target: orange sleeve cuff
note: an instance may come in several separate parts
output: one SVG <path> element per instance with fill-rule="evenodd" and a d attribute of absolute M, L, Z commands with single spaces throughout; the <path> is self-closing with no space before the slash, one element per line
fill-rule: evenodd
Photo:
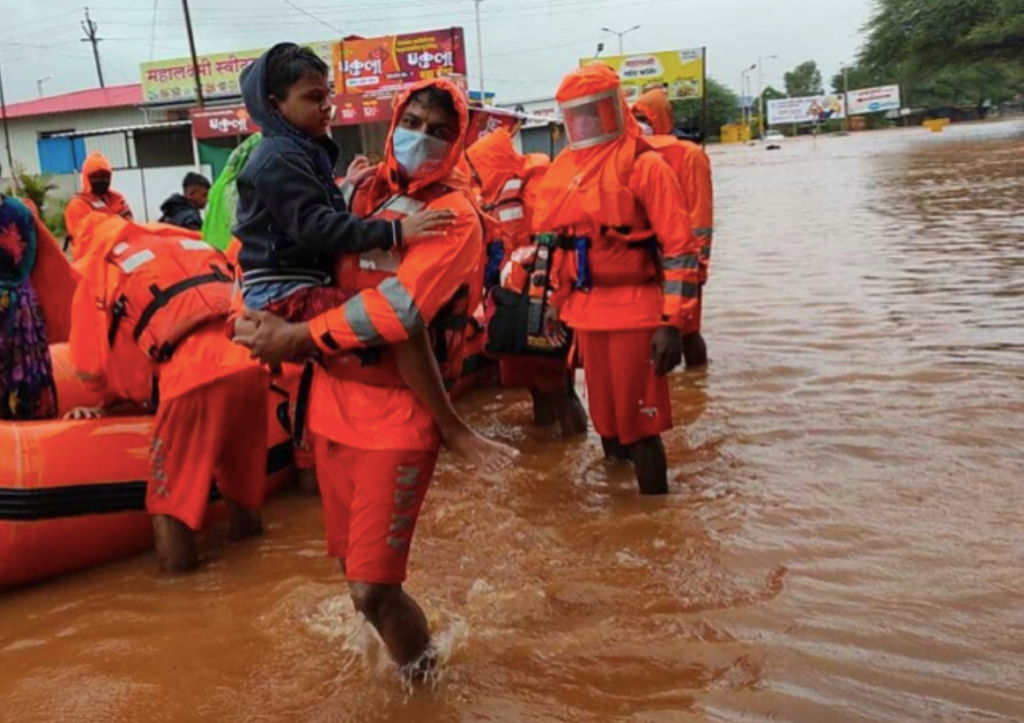
<path fill-rule="evenodd" d="M 331 333 L 328 317 L 331 312 L 319 315 L 308 323 L 308 330 L 314 342 L 321 352 L 327 355 L 331 355 L 336 354 L 341 351 L 341 347 L 334 338 Z"/>

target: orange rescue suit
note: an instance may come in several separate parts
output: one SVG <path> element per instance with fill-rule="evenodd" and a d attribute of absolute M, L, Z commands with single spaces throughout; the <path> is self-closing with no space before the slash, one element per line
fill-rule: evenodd
<path fill-rule="evenodd" d="M 346 303 L 310 321 L 309 331 L 326 358 L 326 370 L 316 370 L 309 425 L 314 432 L 343 445 L 366 450 L 437 450 L 441 437 L 428 410 L 402 381 L 390 350 L 384 350 L 379 361 L 366 362 L 366 357 L 343 353 L 399 344 L 430 329 L 436 355 L 443 347 L 442 372 L 449 380 L 460 371 L 467 311 L 481 294 L 482 223 L 469 189 L 469 180 L 459 168 L 468 121 L 468 108 L 462 92 L 450 82 L 440 79 L 419 83 L 405 92 L 395 111 L 392 134 L 412 94 L 434 85 L 454 97 L 460 123 L 460 136 L 438 168 L 427 176 L 406 184 L 401 178 L 389 135 L 383 167 L 356 191 L 352 210 L 363 217 L 399 218 L 422 209 L 451 209 L 455 214 L 454 224 L 441 236 L 416 240 L 391 253 L 373 253 L 341 260 L 337 274 L 338 284 L 358 293 Z"/>
<path fill-rule="evenodd" d="M 534 232 L 553 232 L 579 240 L 586 252 L 570 251 L 563 267 L 563 277 L 553 301 L 562 308 L 562 320 L 580 330 L 636 330 L 671 325 L 681 329 L 696 311 L 699 295 L 699 240 L 693 235 L 680 183 L 666 161 L 641 137 L 639 128 L 622 95 L 618 77 L 610 67 L 597 63 L 569 74 L 556 94 L 563 111 L 580 109 L 580 116 L 568 115 L 570 146 L 559 155 L 539 185 L 533 220 Z M 583 259 L 587 259 L 593 286 L 576 288 Z M 571 137 L 592 124 L 597 130 L 593 139 L 574 144 Z M 593 106 L 589 116 L 582 112 Z"/>
<path fill-rule="evenodd" d="M 231 343 L 223 333 L 223 322 L 229 312 L 232 289 L 230 266 L 221 254 L 201 240 L 200 234 L 162 225 L 141 226 L 106 214 L 92 214 L 83 220 L 76 243 L 75 268 L 81 278 L 73 301 L 70 355 L 80 377 L 91 390 L 102 394 L 107 402 L 123 398 L 141 402 L 151 399 L 153 378 L 158 378 L 161 401 L 174 398 L 245 368 L 254 367 L 247 351 Z"/>
<path fill-rule="evenodd" d="M 633 107 L 633 111 L 645 117 L 654 129 L 655 135 L 643 139 L 664 158 L 676 173 L 684 192 L 686 207 L 694 233 L 701 241 L 701 283 L 707 282 L 713 239 L 713 189 L 710 159 L 702 148 L 696 144 L 678 139 L 671 135 L 674 124 L 670 102 L 663 89 L 654 89 L 641 96 Z"/>
<path fill-rule="evenodd" d="M 82 189 L 68 204 L 65 211 L 65 227 L 68 235 L 75 237 L 80 223 L 90 214 L 96 212 L 120 217 L 130 221 L 134 219 L 124 195 L 109 189 L 102 197 L 93 193 L 89 176 L 100 171 L 112 172 L 112 167 L 108 159 L 99 152 L 92 152 L 85 160 L 82 171 Z"/>

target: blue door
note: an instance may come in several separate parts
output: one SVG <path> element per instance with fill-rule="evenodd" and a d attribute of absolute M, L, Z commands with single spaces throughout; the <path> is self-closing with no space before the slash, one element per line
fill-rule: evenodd
<path fill-rule="evenodd" d="M 38 142 L 38 150 L 41 172 L 48 174 L 63 174 L 74 173 L 80 171 L 86 156 L 85 140 L 81 138 L 40 138 Z"/>

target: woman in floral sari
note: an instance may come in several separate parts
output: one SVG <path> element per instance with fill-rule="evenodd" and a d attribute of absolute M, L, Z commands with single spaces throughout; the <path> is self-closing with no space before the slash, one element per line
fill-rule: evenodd
<path fill-rule="evenodd" d="M 0 194 L 0 420 L 38 420 L 55 418 L 57 414 L 56 392 L 43 312 L 30 277 L 36 261 L 37 241 L 35 218 L 21 201 Z"/>

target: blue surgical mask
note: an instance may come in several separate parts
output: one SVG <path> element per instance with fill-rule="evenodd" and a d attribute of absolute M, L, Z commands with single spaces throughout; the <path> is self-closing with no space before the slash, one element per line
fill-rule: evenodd
<path fill-rule="evenodd" d="M 412 131 L 399 127 L 394 130 L 392 141 L 395 158 L 404 174 L 410 179 L 415 179 L 425 177 L 438 168 L 448 156 L 451 147 L 449 143 L 420 132 Z"/>

